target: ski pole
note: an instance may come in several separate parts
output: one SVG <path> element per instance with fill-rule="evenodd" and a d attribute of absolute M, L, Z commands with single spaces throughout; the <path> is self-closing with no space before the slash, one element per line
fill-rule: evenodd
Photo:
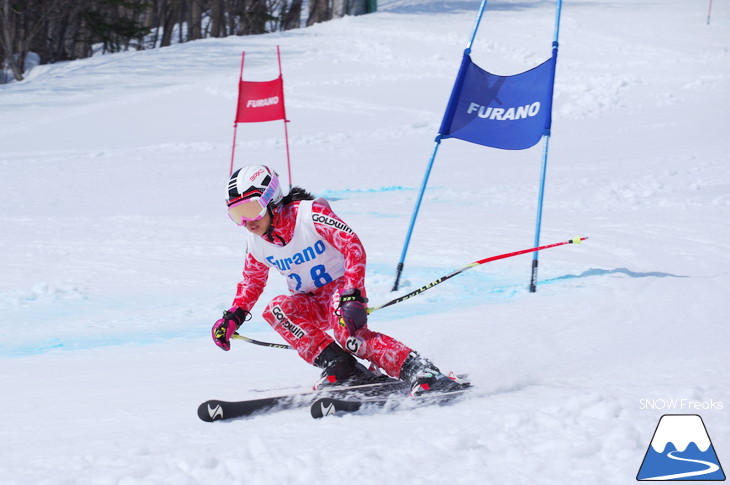
<path fill-rule="evenodd" d="M 489 262 L 538 251 L 568 244 L 578 244 L 582 241 L 588 239 L 588 237 L 575 237 L 565 241 L 517 251 L 490 257 L 473 262 L 453 272 L 439 278 L 407 294 L 387 302 L 378 306 L 368 308 L 368 313 L 370 313 L 395 304 L 405 301 L 469 269 Z"/>
<path fill-rule="evenodd" d="M 286 349 L 293 349 L 293 347 L 285 344 L 280 344 L 260 341 L 249 338 L 241 335 L 237 332 L 233 334 L 232 338 L 245 341 L 252 344 L 273 348 Z"/>
<path fill-rule="evenodd" d="M 409 293 L 380 305 L 366 309 L 370 313 L 404 301 L 413 297 L 469 269 L 483 264 L 524 254 L 538 251 L 569 244 L 578 244 L 589 237 L 575 237 L 569 240 L 513 252 L 507 253 L 486 258 L 473 262 Z M 261 346 L 283 349 L 293 349 L 293 347 L 285 344 L 279 344 L 259 341 L 234 333 L 232 338 L 245 341 L 249 343 Z"/>

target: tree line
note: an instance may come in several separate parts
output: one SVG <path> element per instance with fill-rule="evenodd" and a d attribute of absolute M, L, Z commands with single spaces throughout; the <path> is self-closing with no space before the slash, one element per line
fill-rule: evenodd
<path fill-rule="evenodd" d="M 211 37 L 224 37 L 232 35 L 251 35 L 300 28 L 302 23 L 309 25 L 345 15 L 356 15 L 373 11 L 377 8 L 375 0 L 307 0 L 304 13 L 304 0 L 0 0 L 0 57 L 2 73 L 8 72 L 14 80 L 22 81 L 27 57 L 31 52 L 37 55 L 41 64 L 91 57 L 98 48 L 104 53 L 155 48 Z"/>

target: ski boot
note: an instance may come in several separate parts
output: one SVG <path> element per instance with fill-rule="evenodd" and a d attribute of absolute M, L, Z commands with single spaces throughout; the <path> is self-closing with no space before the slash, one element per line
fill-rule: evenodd
<path fill-rule="evenodd" d="M 410 392 L 411 396 L 418 396 L 429 392 L 444 393 L 462 390 L 470 385 L 468 382 L 462 381 L 452 373 L 448 376 L 443 374 L 435 365 L 415 352 L 412 352 L 403 363 L 400 374 L 400 379 L 408 383 L 411 390 Z"/>
<path fill-rule="evenodd" d="M 334 342 L 331 342 L 314 361 L 314 366 L 324 369 L 319 380 L 314 385 L 315 390 L 330 386 L 335 386 L 356 385 L 370 383 L 377 379 L 376 375 L 370 371 L 357 361 L 354 356 L 347 352 Z"/>

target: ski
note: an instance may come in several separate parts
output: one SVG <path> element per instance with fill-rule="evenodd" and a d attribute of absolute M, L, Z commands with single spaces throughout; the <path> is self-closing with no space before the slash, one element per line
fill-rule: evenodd
<path fill-rule="evenodd" d="M 407 384 L 399 380 L 388 378 L 377 382 L 348 386 L 333 386 L 322 389 L 248 400 L 236 401 L 209 400 L 202 403 L 198 408 L 197 412 L 200 419 L 206 422 L 210 422 L 245 417 L 277 411 L 305 407 L 311 404 L 313 400 L 323 397 L 336 397 L 351 396 L 362 399 L 376 396 L 383 393 L 389 393 L 408 390 Z"/>
<path fill-rule="evenodd" d="M 385 395 L 359 398 L 355 396 L 347 395 L 343 397 L 322 397 L 315 400 L 310 407 L 311 416 L 316 419 L 331 415 L 353 413 L 366 409 L 384 409 L 390 411 L 402 409 L 409 409 L 420 406 L 445 404 L 453 401 L 468 392 L 472 387 L 468 386 L 459 390 L 447 392 L 430 392 L 415 396 L 410 396 L 404 392 L 395 391 Z"/>

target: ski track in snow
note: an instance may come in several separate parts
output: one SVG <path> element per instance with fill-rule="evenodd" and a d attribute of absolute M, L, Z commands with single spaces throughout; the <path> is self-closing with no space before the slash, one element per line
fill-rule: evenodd
<path fill-rule="evenodd" d="M 730 8 L 715 1 L 712 25 L 706 25 L 706 7 L 676 0 L 617 5 L 596 0 L 564 4 L 542 237 L 543 244 L 589 235 L 585 243 L 546 250 L 540 256 L 538 292 L 528 293 L 531 254 L 475 267 L 405 302 L 371 314 L 370 326 L 410 344 L 445 369 L 468 373 L 476 394 L 448 406 L 312 420 L 304 409 L 224 423 L 202 423 L 194 411 L 206 399 L 238 400 L 302 389 L 319 376 L 293 352 L 238 343 L 225 353 L 210 343 L 209 327 L 230 304 L 244 255 L 244 234 L 228 220 L 222 204 L 229 159 L 240 52 L 246 50 L 245 79 L 264 80 L 276 77 L 275 46 L 281 45 L 294 183 L 331 200 L 334 208 L 360 236 L 368 252 L 368 296 L 377 305 L 482 258 L 532 247 L 541 148 L 506 153 L 448 139 L 441 145 L 412 239 L 399 293 L 390 292 L 410 215 L 479 1 L 385 0 L 376 15 L 351 17 L 285 33 L 207 40 L 151 51 L 125 53 L 36 67 L 24 82 L 0 85 L 0 203 L 2 270 L 0 321 L 0 481 L 4 484 L 327 484 L 418 483 L 602 484 L 633 483 L 659 417 L 668 412 L 698 413 L 698 409 L 640 409 L 642 398 L 724 402 L 725 409 L 700 410 L 722 463 L 730 449 L 728 342 L 730 163 L 727 123 L 730 95 Z M 532 0 L 490 2 L 472 53 L 475 63 L 496 74 L 513 74 L 535 66 L 550 55 L 555 3 Z M 237 155 L 238 164 L 266 162 L 286 174 L 282 124 L 239 125 Z M 259 317 L 264 302 L 287 289 L 274 274 L 252 319 L 240 332 L 258 340 L 282 342 Z"/>

